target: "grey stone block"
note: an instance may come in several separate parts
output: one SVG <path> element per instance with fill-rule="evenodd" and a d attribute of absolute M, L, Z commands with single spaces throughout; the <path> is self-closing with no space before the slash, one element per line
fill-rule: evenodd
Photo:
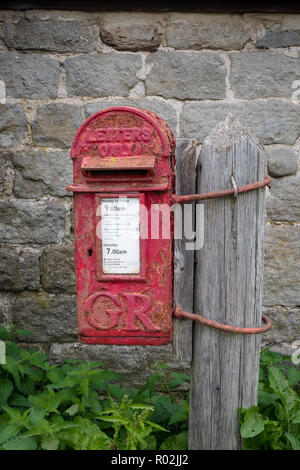
<path fill-rule="evenodd" d="M 0 292 L 0 324 L 1 326 L 8 327 L 12 322 L 12 313 L 13 305 L 15 301 L 16 297 L 16 295 L 11 293 L 5 292 Z"/>
<path fill-rule="evenodd" d="M 283 97 L 290 98 L 292 93 L 291 85 L 296 80 L 300 79 L 300 65 L 299 60 L 280 54 L 267 51 L 265 52 L 260 52 L 250 51 L 230 54 L 231 63 L 230 78 L 230 85 L 236 98 L 250 99 L 272 97 Z"/>
<path fill-rule="evenodd" d="M 85 110 L 87 117 L 102 109 L 112 106 L 124 106 L 135 107 L 148 110 L 156 113 L 160 117 L 165 120 L 170 127 L 174 134 L 176 135 L 177 131 L 177 114 L 175 109 L 169 104 L 158 98 L 144 98 L 132 100 L 127 99 L 123 98 L 124 99 L 110 99 L 102 101 L 96 102 L 91 101 L 87 102 L 85 106 Z"/>
<path fill-rule="evenodd" d="M 160 45 L 162 38 L 162 29 L 156 21 L 151 22 L 145 18 L 138 19 L 129 15 L 125 17 L 118 14 L 116 15 L 106 17 L 100 31 L 101 40 L 106 44 L 118 50 L 122 50 L 137 51 L 141 50 L 150 51 L 156 50 Z"/>
<path fill-rule="evenodd" d="M 300 222 L 300 206 L 299 202 L 300 186 L 300 176 L 286 176 L 288 177 L 277 178 L 272 180 L 271 188 L 266 201 L 267 217 L 273 220 L 277 221 Z"/>
<path fill-rule="evenodd" d="M 275 352 L 283 356 L 291 356 L 294 352 L 295 354 L 295 345 L 297 349 L 297 346 L 292 343 L 287 343 L 283 342 L 283 343 L 272 345 L 271 344 L 270 351 Z M 265 347 L 270 345 L 268 344 L 264 344 L 264 340 L 262 340 L 262 347 Z M 285 367 L 289 365 L 293 366 L 293 365 L 292 363 L 286 362 Z M 296 366 L 294 366 L 294 367 L 298 367 Z"/>
<path fill-rule="evenodd" d="M 275 148 L 267 149 L 267 155 L 268 173 L 273 177 L 277 178 L 279 177 L 291 175 L 296 173 L 298 165 L 297 162 L 297 154 L 291 149 L 287 147 L 281 147 L 279 148 Z"/>
<path fill-rule="evenodd" d="M 81 114 L 80 106 L 61 103 L 53 103 L 51 104 L 41 105 L 38 109 L 38 111 L 32 125 L 33 138 L 34 144 L 38 146 L 59 147 L 65 148 L 71 146 L 74 137 L 83 120 Z"/>
<path fill-rule="evenodd" d="M 219 14 L 217 15 L 191 13 L 193 14 L 181 13 L 171 14 L 171 20 L 166 29 L 167 45 L 179 49 L 201 49 L 205 48 L 231 50 L 236 50 L 241 49 L 250 38 L 250 33 L 249 28 L 240 15 Z"/>
<path fill-rule="evenodd" d="M 5 27 L 5 43 L 10 48 L 25 50 L 37 50 L 55 52 L 89 52 L 94 50 L 94 44 L 93 31 L 92 27 L 81 21 L 70 21 L 48 20 L 44 21 L 23 19 L 17 23 L 7 23 Z"/>
<path fill-rule="evenodd" d="M 300 297 L 300 266 L 299 262 L 300 256 L 300 226 L 296 225 L 291 226 L 285 225 L 267 224 L 265 230 L 265 254 L 264 263 L 265 267 L 264 274 L 264 306 L 298 306 Z"/>
<path fill-rule="evenodd" d="M 282 48 L 294 46 L 300 46 L 300 29 L 293 30 L 276 30 L 278 31 L 267 30 L 263 37 L 256 40 L 257 47 L 262 48 Z"/>
<path fill-rule="evenodd" d="M 232 113 L 244 126 L 249 127 L 260 141 L 265 144 L 272 144 L 276 143 L 287 144 L 294 144 L 299 135 L 300 130 L 299 113 L 297 105 L 290 103 L 275 100 L 268 102 L 257 101 L 247 102 L 225 103 L 203 102 L 185 103 L 181 114 L 180 125 L 180 137 L 196 138 L 199 143 L 203 142 L 217 124 L 225 119 L 228 113 Z"/>
<path fill-rule="evenodd" d="M 15 303 L 13 307 L 13 319 L 14 325 L 18 328 L 29 330 L 33 333 L 33 336 L 27 338 L 27 342 L 36 342 L 70 341 L 75 339 L 77 335 L 76 300 L 76 296 L 66 295 L 56 295 L 46 294 L 41 292 L 35 293 L 24 292 L 18 295 Z"/>
<path fill-rule="evenodd" d="M 73 203 L 73 199 L 70 201 L 72 201 L 71 205 L 70 214 L 70 233 L 72 237 L 74 233 L 74 216 Z"/>
<path fill-rule="evenodd" d="M 21 105 L 17 104 L 0 104 L 0 147 L 11 147 L 16 146 L 21 143 L 26 136 L 27 132 L 27 121 L 26 116 Z"/>
<path fill-rule="evenodd" d="M 15 173 L 13 165 L 13 155 L 9 153 L 3 152 L 0 155 L 0 195 L 11 195 L 12 193 L 14 181 Z"/>
<path fill-rule="evenodd" d="M 53 361 L 57 362 L 61 362 L 63 358 L 96 360 L 100 360 L 103 364 L 104 368 L 112 369 L 117 372 L 123 374 L 125 379 L 124 384 L 130 387 L 138 387 L 142 385 L 153 371 L 153 364 L 157 362 L 166 364 L 170 366 L 172 372 L 178 372 L 189 373 L 189 368 L 190 364 L 186 362 L 180 362 L 172 358 L 172 345 L 160 346 L 129 346 L 107 345 L 89 345 L 77 343 L 69 344 L 60 344 L 54 343 L 50 349 L 50 356 Z"/>
<path fill-rule="evenodd" d="M 72 183 L 73 178 L 72 171 L 72 162 L 68 152 L 50 152 L 38 151 L 40 152 L 22 153 L 16 153 L 13 158 L 14 166 L 16 170 L 16 174 L 14 188 L 14 192 L 18 197 L 29 198 L 37 198 L 46 195 L 63 196 L 71 194 L 65 189 L 66 185 Z"/>
<path fill-rule="evenodd" d="M 46 291 L 52 293 L 63 292 L 75 294 L 76 292 L 76 276 L 75 263 L 74 248 L 72 244 L 71 246 L 64 246 L 49 248 L 45 249 L 41 258 L 41 277 L 43 286 Z"/>
<path fill-rule="evenodd" d="M 161 96 L 165 98 L 190 99 L 221 99 L 226 97 L 226 88 L 225 84 L 226 74 L 226 67 L 223 59 L 218 53 L 200 52 L 171 52 L 159 51 L 147 57 L 146 63 L 151 69 L 146 77 L 145 82 L 147 94 Z"/>
<path fill-rule="evenodd" d="M 137 82 L 136 74 L 142 64 L 142 60 L 140 55 L 115 53 L 106 53 L 104 54 L 79 56 L 65 60 L 65 67 L 67 80 L 66 84 L 67 90 L 69 96 L 88 96 L 93 97 L 118 96 L 124 96 L 128 95 L 129 91 Z"/>
<path fill-rule="evenodd" d="M 0 246 L 0 290 L 16 292 L 26 290 L 38 290 L 40 282 L 39 252 L 35 251 L 30 251 L 25 249 L 7 246 Z"/>
<path fill-rule="evenodd" d="M 268 316 L 272 323 L 272 328 L 269 332 L 264 335 L 264 341 L 270 344 L 291 343 L 296 340 L 300 338 L 300 308 L 287 308 L 279 306 L 275 306 L 273 307 L 265 307 L 263 310 L 264 314 Z"/>
<path fill-rule="evenodd" d="M 6 85 L 6 92 L 7 96 L 15 98 L 41 99 L 50 98 L 56 98 L 57 94 L 60 73 L 58 60 L 45 55 L 35 53 L 29 54 L 24 54 L 13 52 L 0 52 L 0 79 L 4 81 Z"/>
<path fill-rule="evenodd" d="M 18 199 L 12 200 L 4 200 L 0 201 L 0 242 L 17 243 L 36 243 L 40 244 L 57 243 L 61 243 L 64 237 L 65 225 L 68 211 L 63 202 L 55 200 L 43 201 L 30 201 Z"/>

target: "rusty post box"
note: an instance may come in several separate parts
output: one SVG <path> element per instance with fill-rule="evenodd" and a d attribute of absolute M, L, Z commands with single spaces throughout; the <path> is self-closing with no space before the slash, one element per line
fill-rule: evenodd
<path fill-rule="evenodd" d="M 71 151 L 74 173 L 74 182 L 66 188 L 74 193 L 74 219 L 75 253 L 77 280 L 77 302 L 79 339 L 86 343 L 115 344 L 158 345 L 170 342 L 172 335 L 172 221 L 169 213 L 170 236 L 162 234 L 163 222 L 160 207 L 170 207 L 174 181 L 174 159 L 175 141 L 167 124 L 155 114 L 146 110 L 127 107 L 111 107 L 95 113 L 82 124 L 74 138 Z M 153 233 L 154 215 L 158 224 L 159 234 Z"/>

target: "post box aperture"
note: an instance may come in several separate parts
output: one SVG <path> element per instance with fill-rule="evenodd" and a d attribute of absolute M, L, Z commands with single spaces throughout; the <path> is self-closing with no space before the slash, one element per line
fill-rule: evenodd
<path fill-rule="evenodd" d="M 114 107 L 99 111 L 86 120 L 77 132 L 72 145 L 71 154 L 73 161 L 74 182 L 66 188 L 74 193 L 74 227 L 77 286 L 78 331 L 80 340 L 87 343 L 116 344 L 165 344 L 170 342 L 172 334 L 172 221 L 170 210 L 171 195 L 174 185 L 174 158 L 175 142 L 169 126 L 153 113 L 145 110 L 126 107 Z"/>

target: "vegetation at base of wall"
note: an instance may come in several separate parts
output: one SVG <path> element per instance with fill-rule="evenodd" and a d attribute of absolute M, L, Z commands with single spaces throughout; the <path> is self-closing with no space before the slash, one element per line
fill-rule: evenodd
<path fill-rule="evenodd" d="M 50 364 L 46 355 L 34 348 L 24 349 L 14 342 L 15 336 L 21 337 L 31 333 L 23 330 L 15 330 L 12 326 L 7 330 L 0 326 L 0 339 L 6 342 L 6 364 L 0 364 L 0 450 L 33 450 L 37 449 L 54 450 L 187 450 L 189 405 L 187 392 L 178 392 L 176 388 L 189 380 L 187 375 L 170 372 L 165 364 L 155 364 L 155 371 L 141 388 L 128 390 L 122 385 L 116 385 L 122 381 L 122 375 L 111 370 L 103 369 L 99 361 L 64 360 L 63 365 Z M 289 366 L 289 359 L 266 349 L 261 353 L 258 405 L 247 409 L 239 409 L 240 428 L 244 450 L 257 449 L 300 450 L 300 370 Z"/>
<path fill-rule="evenodd" d="M 243 448 L 246 450 L 300 450 L 300 370 L 289 366 L 290 357 L 282 358 L 284 357 L 271 351 L 267 347 L 261 354 L 258 397 L 258 405 L 245 409 L 239 408 L 240 426 L 240 430 L 243 441 Z"/>
<path fill-rule="evenodd" d="M 24 336 L 30 333 L 11 327 L 7 330 L 0 326 L 0 339 L 6 343 L 6 364 L 0 364 L 0 450 L 34 450 L 38 449 L 51 450 L 156 450 L 185 450 L 187 446 L 188 407 L 187 391 L 181 399 L 174 392 L 177 387 L 189 379 L 187 375 L 167 372 L 163 364 L 157 364 L 155 372 L 141 389 L 128 389 L 113 382 L 122 380 L 121 375 L 111 370 L 103 369 L 101 363 L 97 361 L 66 360 L 62 366 L 49 363 L 46 355 L 33 348 L 25 349 L 14 342 L 15 335 Z M 158 393 L 157 388 L 164 391 Z"/>

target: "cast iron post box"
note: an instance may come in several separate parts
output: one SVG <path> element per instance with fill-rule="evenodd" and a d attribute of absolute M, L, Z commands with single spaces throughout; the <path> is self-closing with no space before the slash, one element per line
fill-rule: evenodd
<path fill-rule="evenodd" d="M 100 111 L 88 118 L 78 130 L 72 144 L 71 157 L 73 161 L 74 182 L 66 188 L 74 193 L 74 219 L 75 253 L 77 280 L 77 302 L 79 339 L 85 343 L 158 345 L 170 342 L 172 334 L 172 224 L 170 213 L 167 217 L 170 230 L 164 234 L 162 208 L 170 207 L 172 193 L 174 185 L 174 159 L 175 141 L 167 124 L 153 113 L 145 110 L 126 107 L 112 107 Z"/>

